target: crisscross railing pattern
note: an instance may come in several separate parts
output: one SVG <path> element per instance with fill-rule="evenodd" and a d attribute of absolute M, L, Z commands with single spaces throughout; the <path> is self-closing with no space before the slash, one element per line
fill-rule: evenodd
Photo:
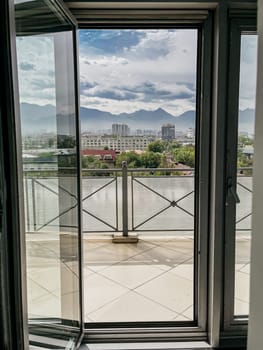
<path fill-rule="evenodd" d="M 194 213 L 180 205 L 183 200 L 194 194 L 194 189 L 189 191 L 178 199 L 169 198 L 163 194 L 159 191 L 144 183 L 143 180 L 149 178 L 147 175 L 143 176 L 136 176 L 134 175 L 137 170 L 131 170 L 132 202 L 132 230 L 135 231 L 139 230 L 140 228 L 144 231 L 193 231 L 193 227 L 185 228 L 170 228 L 164 227 L 152 229 L 142 229 L 143 226 L 162 214 L 171 208 L 176 208 L 180 210 L 191 217 L 194 217 Z M 135 224 L 135 220 L 134 189 L 134 183 L 135 183 L 147 190 L 168 203 L 169 204 L 162 208 L 151 214 L 145 219 L 139 223 Z M 158 169 L 159 172 L 175 171 L 186 172 L 192 174 L 194 170 L 189 168 L 183 169 L 182 168 L 176 169 L 167 169 Z M 167 178 L 167 176 L 152 176 L 156 181 Z M 169 179 L 175 179 L 179 177 L 182 178 L 182 176 L 175 176 L 169 175 Z M 146 171 L 152 173 L 155 169 L 145 169 Z M 193 178 L 193 175 L 187 175 L 188 179 L 189 177 Z"/>
<path fill-rule="evenodd" d="M 244 179 L 251 179 L 251 182 L 252 180 L 252 174 L 250 175 L 239 175 L 237 178 L 237 190 L 240 189 L 244 190 L 245 192 L 251 195 L 250 208 L 249 212 L 244 215 L 243 215 L 236 220 L 236 226 L 243 222 L 252 216 L 252 198 L 253 192 L 251 188 L 244 184 L 239 180 Z M 238 231 L 250 231 L 251 229 L 251 227 L 240 227 L 235 229 Z M 252 171 L 252 168 L 244 168 L 247 170 Z M 242 206 L 242 202 L 241 200 L 241 204 Z M 252 186 L 252 182 L 251 183 Z"/>
<path fill-rule="evenodd" d="M 194 231 L 193 225 L 188 225 L 192 227 L 180 227 L 180 218 L 178 215 L 178 210 L 186 215 L 185 217 L 194 218 L 194 198 L 195 194 L 194 183 L 185 187 L 185 191 L 177 198 L 177 192 L 172 191 L 172 184 L 166 186 L 170 187 L 163 191 L 157 186 L 161 181 L 167 179 L 171 181 L 194 179 L 194 169 L 186 168 L 146 168 L 140 169 L 128 168 L 123 168 L 115 169 L 84 169 L 86 176 L 83 176 L 83 184 L 88 181 L 91 185 L 89 191 L 85 190 L 82 197 L 83 209 L 83 217 L 92 217 L 95 221 L 95 227 L 89 227 L 89 220 L 86 218 L 83 233 L 122 232 L 127 234 L 127 226 L 129 231 Z M 76 195 L 60 183 L 58 178 L 50 175 L 42 178 L 30 177 L 25 177 L 25 190 L 27 218 L 27 230 L 39 232 L 45 228 L 55 226 L 55 221 L 76 208 L 78 204 Z M 41 218 L 41 211 L 44 212 L 48 199 L 45 194 L 50 193 L 58 198 L 62 193 L 66 208 L 59 210 L 59 203 L 57 212 L 47 219 Z M 143 204 L 135 200 L 139 194 L 135 190 L 135 183 L 139 192 L 142 189 L 165 203 L 162 208 L 156 208 L 155 204 L 144 210 L 145 217 L 141 218 L 142 214 Z M 252 178 L 252 175 L 243 175 L 237 176 L 237 187 L 252 195 L 252 190 L 248 184 L 240 179 Z M 154 224 L 154 219 L 160 218 L 162 214 L 169 216 L 169 226 L 165 227 L 165 220 L 162 221 L 162 227 L 149 228 L 146 224 Z M 95 196 L 108 190 L 113 184 L 115 193 L 110 196 L 105 195 L 105 199 L 103 203 Z M 247 202 L 246 204 L 250 210 L 243 215 L 238 217 L 236 221 L 236 226 L 243 222 L 252 215 L 252 210 Z M 175 221 L 171 220 L 171 216 L 165 213 L 172 208 L 178 209 L 174 216 Z M 105 216 L 102 209 L 102 204 L 106 208 L 113 210 L 112 214 Z M 91 209 L 86 206 L 92 198 L 95 204 Z M 91 184 L 96 179 L 104 180 L 102 184 Z M 248 231 L 252 228 L 240 227 L 237 231 Z M 40 198 L 39 191 L 39 187 L 44 190 L 43 198 Z M 119 217 L 121 214 L 122 226 L 119 225 Z M 174 221 L 179 227 L 171 227 Z M 192 201 L 189 206 L 189 200 L 193 196 Z M 68 197 L 70 205 L 66 206 Z M 188 200 L 185 206 L 183 204 L 185 200 Z M 140 213 L 139 217 L 135 217 L 138 212 Z M 102 223 L 105 228 L 100 228 Z M 159 175 L 168 173 L 170 175 Z M 120 195 L 122 199 L 120 204 Z M 48 184 L 45 180 L 49 180 Z"/>

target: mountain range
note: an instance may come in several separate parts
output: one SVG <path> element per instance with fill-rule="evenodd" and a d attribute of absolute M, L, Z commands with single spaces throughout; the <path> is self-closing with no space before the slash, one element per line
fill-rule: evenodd
<path fill-rule="evenodd" d="M 146 110 L 139 110 L 132 113 L 128 113 L 114 114 L 108 112 L 104 112 L 94 109 L 90 109 L 81 107 L 80 112 L 82 128 L 83 131 L 88 130 L 103 129 L 107 129 L 111 128 L 112 124 L 117 123 L 127 124 L 130 129 L 143 129 L 160 130 L 162 125 L 170 123 L 175 125 L 176 130 L 182 130 L 190 128 L 194 128 L 195 122 L 195 111 L 188 111 L 177 117 L 175 117 L 163 109 L 161 108 L 152 111 Z"/>
<path fill-rule="evenodd" d="M 130 113 L 113 114 L 109 112 L 82 107 L 80 109 L 81 128 L 82 132 L 111 129 L 112 124 L 117 123 L 127 124 L 130 129 L 143 129 L 160 130 L 162 125 L 169 123 L 175 125 L 176 130 L 181 131 L 195 127 L 195 111 L 188 111 L 176 117 L 161 108 L 152 111 L 148 110 L 140 110 Z M 56 128 L 56 108 L 51 105 L 40 106 L 35 104 L 21 103 L 20 107 L 21 111 L 22 127 L 23 134 L 27 134 L 38 133 L 44 130 L 47 132 L 55 132 Z M 254 109 L 246 109 L 239 112 L 239 131 L 246 131 L 249 133 L 253 133 L 254 117 L 255 113 Z M 65 123 L 68 118 L 65 118 Z"/>

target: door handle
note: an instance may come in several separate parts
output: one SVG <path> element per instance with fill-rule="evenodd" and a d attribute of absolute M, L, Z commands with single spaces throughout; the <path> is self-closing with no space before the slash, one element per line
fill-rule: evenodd
<path fill-rule="evenodd" d="M 230 195 L 234 200 L 236 204 L 240 203 L 240 199 L 236 191 L 236 190 L 233 185 L 232 177 L 229 177 L 227 181 L 227 197 L 228 199 Z M 226 204 L 227 206 L 229 205 L 228 200 L 227 200 Z"/>
<path fill-rule="evenodd" d="M 234 189 L 232 185 L 230 188 L 230 192 L 234 199 L 236 203 L 236 204 L 240 203 L 240 199 L 237 193 Z"/>

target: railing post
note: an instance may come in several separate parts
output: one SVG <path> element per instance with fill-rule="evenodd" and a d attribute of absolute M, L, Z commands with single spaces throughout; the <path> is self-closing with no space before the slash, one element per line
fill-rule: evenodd
<path fill-rule="evenodd" d="M 122 163 L 122 210 L 123 230 L 123 236 L 126 237 L 128 236 L 128 178 L 127 163 L 128 162 L 124 161 Z"/>
<path fill-rule="evenodd" d="M 37 229 L 36 218 L 36 208 L 35 191 L 35 182 L 33 178 L 32 179 L 32 199 L 33 219 L 33 223 L 34 231 L 38 230 Z"/>
<path fill-rule="evenodd" d="M 30 219 L 29 204 L 29 200 L 28 183 L 29 180 L 26 173 L 25 178 L 25 199 L 26 205 L 27 227 L 27 232 L 30 232 Z"/>

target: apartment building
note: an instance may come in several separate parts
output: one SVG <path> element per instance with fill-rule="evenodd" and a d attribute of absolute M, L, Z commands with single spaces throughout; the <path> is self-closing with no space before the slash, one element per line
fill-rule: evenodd
<path fill-rule="evenodd" d="M 93 135 L 82 135 L 81 139 L 82 149 L 102 149 L 107 146 L 109 149 L 121 152 L 126 151 L 138 150 L 145 151 L 150 143 L 157 139 L 153 136 L 128 136 L 124 137 L 120 136 L 113 136 L 107 135 L 103 136 Z"/>
<path fill-rule="evenodd" d="M 162 126 L 161 129 L 162 140 L 167 140 L 165 141 L 173 140 L 175 137 L 175 125 L 170 124 L 166 124 Z"/>
<path fill-rule="evenodd" d="M 117 136 L 128 136 L 130 132 L 129 128 L 127 124 L 112 124 L 112 135 Z"/>

